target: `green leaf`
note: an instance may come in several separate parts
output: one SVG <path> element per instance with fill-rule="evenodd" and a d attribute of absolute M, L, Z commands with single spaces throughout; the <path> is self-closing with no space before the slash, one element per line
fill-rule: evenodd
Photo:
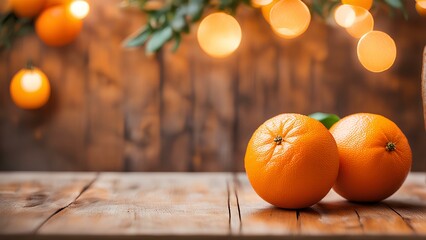
<path fill-rule="evenodd" d="M 124 46 L 127 47 L 135 47 L 143 45 L 148 39 L 151 33 L 151 29 L 147 26 L 145 26 L 140 29 L 138 34 L 134 37 L 125 41 Z"/>
<path fill-rule="evenodd" d="M 394 8 L 399 9 L 403 9 L 403 4 L 401 0 L 384 0 L 387 4 Z"/>
<path fill-rule="evenodd" d="M 175 34 L 174 38 L 175 42 L 173 48 L 172 47 L 172 52 L 176 52 L 179 47 L 179 46 L 181 42 L 181 35 L 179 34 Z"/>
<path fill-rule="evenodd" d="M 317 112 L 310 115 L 308 116 L 315 119 L 319 121 L 328 129 L 330 129 L 332 126 L 333 125 L 341 119 L 337 116 L 338 115 L 325 113 L 319 112 Z"/>
<path fill-rule="evenodd" d="M 173 35 L 173 31 L 171 27 L 169 26 L 167 26 L 164 28 L 154 32 L 151 38 L 147 43 L 146 45 L 146 49 L 147 53 L 152 53 L 158 51 L 167 41 L 171 39 Z"/>

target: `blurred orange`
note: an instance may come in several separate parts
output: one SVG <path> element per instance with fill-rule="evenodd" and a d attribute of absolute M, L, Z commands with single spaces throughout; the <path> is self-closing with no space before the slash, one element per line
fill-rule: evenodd
<path fill-rule="evenodd" d="M 17 16 L 25 18 L 32 18 L 38 15 L 43 9 L 45 5 L 45 0 L 10 0 L 11 7 L 13 11 Z"/>
<path fill-rule="evenodd" d="M 10 92 L 12 99 L 17 106 L 24 109 L 34 109 L 39 108 L 46 104 L 50 96 L 50 84 L 46 76 L 40 69 L 32 67 L 20 70 L 13 78 L 10 87 Z"/>
<path fill-rule="evenodd" d="M 46 9 L 37 19 L 35 25 L 35 29 L 37 34 L 42 41 L 46 44 L 50 46 L 63 46 L 68 44 L 72 42 L 79 34 L 82 28 L 82 21 L 74 17 L 68 10 L 67 6 L 63 5 L 59 5 Z"/>

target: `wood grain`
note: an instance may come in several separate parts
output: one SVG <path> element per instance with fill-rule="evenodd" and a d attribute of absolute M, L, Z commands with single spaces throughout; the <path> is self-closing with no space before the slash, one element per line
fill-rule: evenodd
<path fill-rule="evenodd" d="M 0 237 L 54 239 L 58 237 L 73 239 L 107 238 L 111 239 L 134 238 L 162 239 L 191 238 L 202 239 L 206 237 L 221 239 L 263 239 L 267 237 L 298 239 L 316 238 L 327 239 L 367 238 L 372 239 L 394 238 L 419 239 L 426 237 L 426 175 L 422 173 L 411 173 L 402 187 L 392 196 L 381 203 L 373 204 L 359 204 L 347 202 L 332 190 L 321 202 L 305 209 L 291 210 L 275 208 L 264 201 L 253 191 L 245 174 L 215 173 L 102 173 L 98 176 L 92 173 L 30 173 L 7 173 L 0 175 Z"/>
<path fill-rule="evenodd" d="M 94 180 L 96 175 L 93 173 L 60 173 L 24 172 L 16 173 L 13 172 L 9 173 L 0 173 L 0 234 L 34 234 L 38 229 L 47 219 L 58 211 L 72 203 L 89 184 Z"/>
<path fill-rule="evenodd" d="M 425 125 L 425 130 L 426 128 L 426 48 L 425 46 L 423 53 L 423 61 L 421 81 L 422 91 L 423 109 L 423 117 Z"/>
<path fill-rule="evenodd" d="M 40 234 L 72 234 L 76 233 L 92 235 L 226 235 L 230 232 L 229 226 L 227 181 L 231 174 L 191 174 L 131 173 L 127 174 L 109 173 L 103 173 L 90 189 L 85 192 L 70 206 L 54 216 L 40 229 Z"/>

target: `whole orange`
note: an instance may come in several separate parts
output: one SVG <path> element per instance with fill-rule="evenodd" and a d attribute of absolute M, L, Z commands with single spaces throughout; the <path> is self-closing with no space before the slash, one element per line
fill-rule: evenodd
<path fill-rule="evenodd" d="M 50 96 L 50 84 L 45 74 L 38 68 L 33 67 L 29 69 L 23 69 L 19 71 L 14 76 L 10 85 L 10 92 L 12 99 L 17 106 L 24 109 L 34 109 L 42 107 L 48 100 Z"/>
<path fill-rule="evenodd" d="M 35 25 L 35 29 L 37 34 L 42 41 L 46 44 L 50 46 L 63 46 L 68 44 L 72 42 L 79 34 L 82 28 L 82 20 L 76 18 L 72 15 L 68 9 L 67 5 L 60 5 L 51 7 L 43 11 L 37 19 Z"/>
<path fill-rule="evenodd" d="M 308 207 L 318 202 L 329 192 L 337 177 L 339 165 L 337 146 L 330 132 L 317 120 L 300 114 L 281 114 L 266 121 L 253 134 L 248 144 L 245 157 L 245 167 L 248 178 L 253 188 L 260 197 L 277 207 L 295 209 Z"/>
<path fill-rule="evenodd" d="M 380 115 L 365 113 L 359 113 L 345 117 L 332 126 L 330 130 L 336 140 L 339 152 L 340 163 L 339 174 L 333 189 L 341 196 L 351 201 L 368 202 L 375 202 L 380 201 L 388 197 L 398 190 L 408 174 L 411 167 L 412 155 L 410 147 L 407 139 L 397 125 L 390 120 Z"/>
<path fill-rule="evenodd" d="M 10 0 L 10 4 L 13 11 L 16 15 L 20 17 L 31 18 L 37 16 L 43 9 L 45 5 L 45 0 Z"/>

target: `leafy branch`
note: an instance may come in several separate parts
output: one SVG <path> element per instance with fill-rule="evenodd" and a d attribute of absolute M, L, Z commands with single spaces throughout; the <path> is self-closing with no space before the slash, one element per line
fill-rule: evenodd
<path fill-rule="evenodd" d="M 235 16 L 237 8 L 241 5 L 251 6 L 251 0 L 124 0 L 124 6 L 136 8 L 147 15 L 147 22 L 137 31 L 126 39 L 124 43 L 124 47 L 137 47 L 144 46 L 148 54 L 158 52 L 167 42 L 174 42 L 173 52 L 179 47 L 183 35 L 189 33 L 192 25 L 199 21 L 205 12 L 212 10 L 225 12 Z M 26 34 L 33 32 L 34 24 L 34 20 L 18 17 L 12 12 L 0 13 L 0 50 L 4 48 L 9 48 L 15 39 Z M 325 19 L 331 14 L 334 7 L 341 3 L 341 0 L 303 0 L 309 7 L 312 13 L 317 15 Z M 409 17 L 403 0 L 374 0 L 374 6 L 375 10 L 383 8 L 388 11 L 390 16 L 394 16 L 396 12 L 402 12 L 405 18 Z"/>
<path fill-rule="evenodd" d="M 7 12 L 9 13 L 0 14 L 0 50 L 4 48 L 10 48 L 14 40 L 19 37 L 27 34 L 33 32 L 33 20 L 25 18 L 20 18 L 12 12 Z"/>

